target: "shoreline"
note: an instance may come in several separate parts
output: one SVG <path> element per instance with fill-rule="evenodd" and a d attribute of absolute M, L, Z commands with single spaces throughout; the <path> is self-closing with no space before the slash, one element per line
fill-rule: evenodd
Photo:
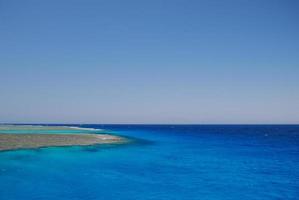
<path fill-rule="evenodd" d="M 103 144 L 118 144 L 125 143 L 127 140 L 123 137 L 105 134 L 89 134 L 91 133 L 85 134 L 12 134 L 0 133 L 0 152 L 5 151 L 23 149 L 30 149 L 46 147 L 55 147 L 78 146 L 83 146 Z"/>

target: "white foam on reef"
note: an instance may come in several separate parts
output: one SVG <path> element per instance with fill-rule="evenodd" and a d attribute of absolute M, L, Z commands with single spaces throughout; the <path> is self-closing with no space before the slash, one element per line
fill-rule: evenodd
<path fill-rule="evenodd" d="M 89 128 L 84 128 L 80 127 L 70 126 L 69 128 L 81 130 L 85 130 L 94 131 L 103 131 L 103 129 Z"/>

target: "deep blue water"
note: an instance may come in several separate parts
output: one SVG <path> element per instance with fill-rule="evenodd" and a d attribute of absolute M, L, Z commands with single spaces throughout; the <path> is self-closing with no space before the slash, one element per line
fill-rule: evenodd
<path fill-rule="evenodd" d="M 117 134 L 137 138 L 136 142 L 131 144 L 85 147 L 46 148 L 34 150 L 24 150 L 0 152 L 0 200 L 70 200 L 93 200 L 97 199 L 110 200 L 133 200 L 138 199 L 175 200 L 258 200 L 299 199 L 299 126 L 265 126 L 259 125 L 255 126 L 207 125 L 203 126 L 146 125 L 85 125 L 85 127 L 106 129 Z"/>

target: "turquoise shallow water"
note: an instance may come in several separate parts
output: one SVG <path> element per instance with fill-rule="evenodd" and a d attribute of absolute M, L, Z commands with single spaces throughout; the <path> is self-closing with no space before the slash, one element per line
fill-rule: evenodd
<path fill-rule="evenodd" d="M 185 199 L 189 200 L 196 199 L 214 200 L 219 199 L 251 199 L 271 200 L 278 199 L 298 199 L 299 195 L 299 126 L 214 126 L 130 125 L 85 125 L 85 127 L 106 129 L 117 134 L 137 138 L 136 142 L 132 144 L 82 147 L 50 148 L 0 152 L 0 200 L 38 199 L 54 199 L 58 200 L 79 199 L 83 200 L 100 199 L 116 199 L 120 200 L 145 199 Z"/>
<path fill-rule="evenodd" d="M 35 134 L 33 133 L 42 134 L 68 134 L 87 133 L 100 133 L 104 131 L 97 129 L 87 129 L 82 128 L 82 129 L 75 127 L 71 127 L 57 126 L 53 126 L 51 127 L 55 127 L 55 129 L 46 128 L 51 126 L 20 126 L 23 128 L 15 128 L 19 126 L 8 126 L 9 128 L 0 128 L 0 135 L 1 133 L 14 134 Z"/>

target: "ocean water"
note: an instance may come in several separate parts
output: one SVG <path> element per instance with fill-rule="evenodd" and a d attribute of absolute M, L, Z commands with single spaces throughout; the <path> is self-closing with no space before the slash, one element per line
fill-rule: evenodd
<path fill-rule="evenodd" d="M 136 138 L 135 142 L 123 145 L 113 145 L 82 147 L 60 147 L 0 152 L 0 200 L 96 200 L 100 199 L 107 200 L 175 200 L 258 200 L 299 199 L 299 126 L 257 125 L 151 125 L 85 125 L 82 127 L 105 129 L 116 134 Z"/>

